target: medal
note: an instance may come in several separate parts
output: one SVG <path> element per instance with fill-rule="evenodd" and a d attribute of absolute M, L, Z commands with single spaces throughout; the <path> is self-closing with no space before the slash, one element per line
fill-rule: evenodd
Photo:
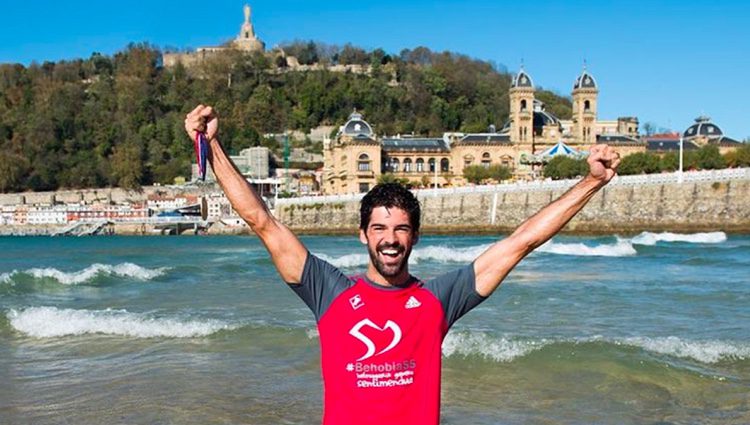
<path fill-rule="evenodd" d="M 206 171 L 206 159 L 208 151 L 208 143 L 205 136 L 203 132 L 196 132 L 194 147 L 201 181 L 205 181 Z"/>

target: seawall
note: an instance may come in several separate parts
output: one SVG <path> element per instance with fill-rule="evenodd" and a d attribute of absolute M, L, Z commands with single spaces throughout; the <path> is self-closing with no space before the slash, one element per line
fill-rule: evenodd
<path fill-rule="evenodd" d="M 747 170 L 727 178 L 723 173 L 714 178 L 703 178 L 679 183 L 672 178 L 644 178 L 639 183 L 636 179 L 620 178 L 598 192 L 581 212 L 565 227 L 564 231 L 580 233 L 628 233 L 646 231 L 696 232 L 701 231 L 750 232 L 750 174 Z M 422 205 L 423 232 L 428 233 L 502 233 L 511 231 L 526 219 L 563 194 L 575 181 L 568 181 L 539 187 L 511 188 L 500 186 L 482 188 L 476 192 L 443 190 L 423 191 L 416 193 Z M 301 233 L 351 233 L 356 231 L 359 221 L 359 197 L 303 202 L 279 202 L 276 209 L 277 216 L 294 230 Z"/>

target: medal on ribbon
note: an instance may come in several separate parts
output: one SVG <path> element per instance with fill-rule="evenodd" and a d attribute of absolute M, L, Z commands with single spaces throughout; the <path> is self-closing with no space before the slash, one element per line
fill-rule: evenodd
<path fill-rule="evenodd" d="M 208 151 L 208 143 L 204 133 L 197 131 L 194 142 L 194 146 L 198 168 L 201 181 L 205 181 L 206 171 L 206 159 Z"/>

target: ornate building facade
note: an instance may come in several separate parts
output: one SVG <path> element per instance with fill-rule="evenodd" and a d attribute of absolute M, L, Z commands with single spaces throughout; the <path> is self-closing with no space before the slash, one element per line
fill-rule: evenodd
<path fill-rule="evenodd" d="M 571 120 L 562 120 L 546 110 L 544 104 L 535 97 L 535 88 L 532 77 L 523 68 L 513 78 L 509 92 L 509 118 L 499 132 L 492 127 L 486 133 L 446 133 L 440 138 L 392 137 L 378 138 L 360 113 L 353 113 L 339 131 L 335 138 L 324 142 L 323 192 L 328 193 L 355 193 L 369 190 L 378 180 L 380 174 L 391 173 L 396 178 L 409 180 L 416 187 L 440 187 L 465 185 L 464 168 L 471 166 L 483 166 L 502 165 L 510 168 L 517 179 L 528 179 L 536 176 L 540 168 L 534 157 L 561 142 L 579 151 L 587 150 L 596 143 L 606 143 L 616 145 L 623 155 L 646 149 L 646 143 L 638 135 L 638 119 L 633 117 L 625 117 L 610 121 L 599 121 L 597 111 L 599 90 L 595 79 L 585 68 L 572 85 L 573 111 Z"/>

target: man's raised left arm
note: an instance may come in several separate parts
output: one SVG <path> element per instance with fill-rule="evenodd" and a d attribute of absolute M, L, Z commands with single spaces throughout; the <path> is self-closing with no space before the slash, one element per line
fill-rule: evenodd
<path fill-rule="evenodd" d="M 620 162 L 620 155 L 607 145 L 597 145 L 591 148 L 587 161 L 590 169 L 589 174 L 558 199 L 548 205 L 524 222 L 508 237 L 494 244 L 478 257 L 474 262 L 475 282 L 477 292 L 483 296 L 490 296 L 512 269 L 527 255 L 555 235 L 580 211 L 599 189 L 608 183 L 615 175 Z"/>

